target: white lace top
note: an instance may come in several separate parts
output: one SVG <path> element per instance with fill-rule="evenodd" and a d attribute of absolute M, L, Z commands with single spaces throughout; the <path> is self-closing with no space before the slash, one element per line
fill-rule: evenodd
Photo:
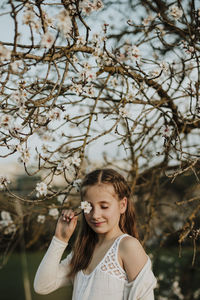
<path fill-rule="evenodd" d="M 151 269 L 151 262 L 149 256 L 147 262 L 134 281 L 129 283 L 127 277 L 125 270 L 120 265 L 118 261 L 118 249 L 121 239 L 128 234 L 123 234 L 116 239 L 103 258 L 93 271 L 88 275 L 83 273 L 83 271 L 79 271 L 75 277 L 73 284 L 73 293 L 72 300 L 109 300 L 113 299 L 118 300 L 153 300 L 154 298 L 153 290 L 156 284 L 156 280 Z M 67 244 L 61 241 L 54 236 L 48 249 L 44 257 L 41 262 L 36 274 L 34 282 L 34 288 L 37 293 L 42 294 L 47 294 L 59 288 L 67 285 L 71 283 L 67 276 L 69 270 L 68 266 L 72 255 L 71 252 L 65 259 L 60 262 L 63 253 L 67 245 Z"/>

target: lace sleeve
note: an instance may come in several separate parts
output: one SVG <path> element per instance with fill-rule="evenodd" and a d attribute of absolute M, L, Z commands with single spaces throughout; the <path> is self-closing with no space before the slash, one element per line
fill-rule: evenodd
<path fill-rule="evenodd" d="M 37 270 L 34 281 L 34 289 L 36 293 L 43 294 L 48 294 L 52 292 L 61 287 L 71 284 L 70 280 L 67 276 L 69 269 L 69 263 L 71 259 L 72 254 L 71 253 L 64 259 L 60 262 L 63 253 L 67 245 L 68 244 L 63 242 L 54 236 L 45 255 L 42 260 Z"/>

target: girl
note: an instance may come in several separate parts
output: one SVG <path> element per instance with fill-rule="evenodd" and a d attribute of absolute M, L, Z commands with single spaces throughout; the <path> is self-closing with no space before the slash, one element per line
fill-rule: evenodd
<path fill-rule="evenodd" d="M 72 235 L 77 224 L 77 215 L 71 210 L 63 210 L 56 227 L 55 234 L 47 251 L 37 271 L 34 282 L 34 288 L 37 293 L 42 294 L 47 294 L 59 288 L 67 285 L 73 282 L 73 293 L 72 300 L 109 300 L 113 299 L 118 300 L 154 300 L 154 295 L 153 290 L 156 285 L 156 279 L 152 272 L 150 259 L 145 252 L 138 239 L 138 234 L 136 228 L 134 209 L 130 197 L 130 189 L 124 177 L 112 169 L 98 169 L 88 174 L 83 180 L 81 187 L 81 207 L 84 208 L 83 218 L 83 222 L 73 250 L 64 260 L 61 260 L 62 255 Z"/>

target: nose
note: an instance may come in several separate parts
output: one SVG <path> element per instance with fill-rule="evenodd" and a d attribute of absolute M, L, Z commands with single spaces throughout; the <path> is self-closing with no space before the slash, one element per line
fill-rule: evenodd
<path fill-rule="evenodd" d="M 93 208 L 91 211 L 91 216 L 93 220 L 98 220 L 100 217 L 100 210 L 97 208 Z"/>

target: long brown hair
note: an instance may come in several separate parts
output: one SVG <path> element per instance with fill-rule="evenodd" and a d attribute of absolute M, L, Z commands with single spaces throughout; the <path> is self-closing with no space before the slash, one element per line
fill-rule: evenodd
<path fill-rule="evenodd" d="M 139 239 L 138 233 L 136 227 L 136 221 L 134 209 L 132 201 L 130 200 L 131 192 L 130 188 L 127 182 L 123 176 L 116 171 L 107 167 L 106 169 L 97 169 L 93 171 L 86 175 L 82 182 L 81 188 L 80 192 L 82 201 L 83 201 L 85 195 L 88 187 L 96 185 L 101 183 L 106 184 L 111 184 L 114 188 L 116 194 L 119 200 L 125 197 L 127 198 L 127 207 L 125 213 L 120 216 L 119 226 L 122 232 L 126 233 L 138 239 Z M 82 223 L 80 227 L 80 232 L 78 235 L 74 246 L 72 260 L 71 258 L 69 277 L 74 277 L 78 271 L 83 270 L 87 268 L 90 262 L 96 244 L 98 240 L 97 234 L 91 229 L 87 223 L 83 213 L 82 219 Z"/>

